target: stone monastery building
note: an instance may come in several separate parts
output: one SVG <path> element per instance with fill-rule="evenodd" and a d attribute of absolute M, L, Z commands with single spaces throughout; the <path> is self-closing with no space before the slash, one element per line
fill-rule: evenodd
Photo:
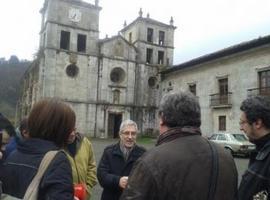
<path fill-rule="evenodd" d="M 202 124 L 201 128 L 204 135 L 209 136 L 217 132 L 239 133 L 240 103 L 249 96 L 258 95 L 270 96 L 270 36 L 266 36 L 232 46 L 178 65 L 173 66 L 174 40 L 174 32 L 176 28 L 173 24 L 173 19 L 167 24 L 152 19 L 148 16 L 144 17 L 141 9 L 137 19 L 119 31 L 119 34 L 111 38 L 99 39 L 99 12 L 101 8 L 96 0 L 94 5 L 78 0 L 46 0 L 41 10 L 42 18 L 42 27 L 40 33 L 40 48 L 36 59 L 29 68 L 24 77 L 22 87 L 22 95 L 17 107 L 17 120 L 28 114 L 33 104 L 42 97 L 59 97 L 72 106 L 77 116 L 77 129 L 81 132 L 93 137 L 117 137 L 119 126 L 122 120 L 131 118 L 138 123 L 139 131 L 143 134 L 152 134 L 158 132 L 158 120 L 157 109 L 161 96 L 169 92 L 176 92 L 182 90 L 188 90 L 196 95 L 201 106 Z"/>
<path fill-rule="evenodd" d="M 17 107 L 17 115 L 18 119 L 28 114 L 34 103 L 42 97 L 58 97 L 71 105 L 75 111 L 77 118 L 77 130 L 91 137 L 117 137 L 120 123 L 125 119 L 132 119 L 138 123 L 139 132 L 152 134 L 157 126 L 157 107 L 159 100 L 159 72 L 164 68 L 173 64 L 174 42 L 174 32 L 176 28 L 173 24 L 173 19 L 167 24 L 152 19 L 148 16 L 145 18 L 141 9 L 137 19 L 119 31 L 119 34 L 111 38 L 99 39 L 99 13 L 101 9 L 98 4 L 98 0 L 95 1 L 95 5 L 79 0 L 45 0 L 43 7 L 40 11 L 42 18 L 42 24 L 40 34 L 39 51 L 36 58 L 24 76 L 22 94 Z"/>

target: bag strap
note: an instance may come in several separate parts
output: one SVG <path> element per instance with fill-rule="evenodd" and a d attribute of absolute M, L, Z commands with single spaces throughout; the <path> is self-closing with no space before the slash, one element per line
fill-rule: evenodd
<path fill-rule="evenodd" d="M 218 155 L 217 150 L 214 144 L 213 144 L 207 140 L 208 143 L 210 147 L 212 156 L 212 169 L 210 177 L 209 186 L 208 196 L 208 200 L 214 200 L 216 189 L 218 173 L 219 163 L 218 159 Z"/>
<path fill-rule="evenodd" d="M 0 180 L 0 198 L 1 200 L 2 192 L 2 182 Z"/>
<path fill-rule="evenodd" d="M 42 160 L 37 172 L 37 173 L 31 182 L 27 189 L 23 199 L 26 200 L 30 199 L 30 195 L 34 192 L 38 190 L 39 186 L 39 184 L 46 170 L 53 159 L 59 151 L 55 150 L 54 151 L 50 151 L 46 153 Z"/>

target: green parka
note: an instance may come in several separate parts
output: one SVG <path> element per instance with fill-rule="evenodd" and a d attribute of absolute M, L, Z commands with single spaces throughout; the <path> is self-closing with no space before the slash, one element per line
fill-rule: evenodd
<path fill-rule="evenodd" d="M 92 146 L 91 142 L 85 137 L 77 132 L 75 142 L 76 148 L 75 155 L 74 155 L 67 149 L 65 150 L 68 158 L 71 164 L 72 169 L 73 181 L 74 184 L 81 183 L 85 183 L 87 187 L 87 194 L 89 199 L 91 195 L 91 189 L 95 186 L 97 182 L 96 169 L 96 164 Z"/>

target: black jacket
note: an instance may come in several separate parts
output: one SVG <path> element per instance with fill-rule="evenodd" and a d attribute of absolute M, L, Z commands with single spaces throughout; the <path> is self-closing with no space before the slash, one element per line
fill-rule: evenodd
<path fill-rule="evenodd" d="M 111 145 L 105 148 L 101 159 L 98 166 L 97 172 L 97 176 L 100 184 L 103 188 L 103 190 L 101 200 L 118 200 L 122 192 L 122 190 L 119 186 L 119 181 L 122 176 L 129 176 L 131 170 L 135 162 L 145 151 L 145 149 L 136 145 L 132 151 L 131 151 L 127 161 L 124 160 L 123 154 L 120 148 L 120 144 L 118 142 L 117 144 Z"/>
<path fill-rule="evenodd" d="M 213 169 L 211 148 L 207 140 L 201 136 L 199 130 L 195 131 L 190 131 L 188 127 L 184 132 L 181 128 L 174 128 L 159 136 L 158 146 L 145 153 L 136 163 L 129 178 L 127 189 L 125 189 L 120 200 L 204 200 L 208 200 L 209 191 L 209 187 Z M 218 154 L 217 175 L 213 184 L 216 188 L 213 190 L 214 200 L 232 200 L 237 198 L 237 171 L 232 157 L 220 147 L 215 145 Z"/>
<path fill-rule="evenodd" d="M 15 136 L 16 134 L 15 130 L 12 124 L 7 118 L 2 115 L 2 113 L 0 113 L 0 130 L 6 130 L 9 135 L 11 136 Z"/>
<path fill-rule="evenodd" d="M 0 179 L 3 183 L 3 193 L 8 194 L 22 199 L 29 185 L 33 178 L 36 174 L 40 163 L 46 152 L 50 150 L 57 150 L 57 148 L 52 142 L 44 140 L 36 139 L 28 139 L 23 142 L 19 143 L 16 150 L 11 153 L 0 168 Z M 52 161 L 46 171 L 40 183 L 39 190 L 39 200 L 73 200 L 73 187 L 71 169 L 69 162 L 66 156 L 63 152 L 59 152 L 56 156 Z"/>
<path fill-rule="evenodd" d="M 261 193 L 263 196 L 266 191 L 268 194 L 268 198 L 266 199 L 270 199 L 270 135 L 269 133 L 266 137 L 267 141 L 262 145 L 257 145 L 256 143 L 256 151 L 251 153 L 250 159 L 249 166 L 245 173 L 243 174 L 241 182 L 239 189 L 239 200 L 253 200 L 253 197 L 260 194 Z"/>

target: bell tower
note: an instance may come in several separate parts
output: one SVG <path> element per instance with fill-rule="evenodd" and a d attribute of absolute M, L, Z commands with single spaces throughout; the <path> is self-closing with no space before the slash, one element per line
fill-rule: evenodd
<path fill-rule="evenodd" d="M 40 48 L 38 56 L 40 68 L 40 95 L 43 97 L 51 97 L 56 96 L 69 101 L 85 101 L 96 97 L 89 95 L 89 88 L 92 88 L 94 83 L 91 71 L 94 67 L 98 56 L 99 20 L 99 12 L 101 9 L 98 5 L 94 5 L 78 0 L 45 0 L 44 5 L 40 12 L 42 15 L 42 21 L 40 35 Z"/>
<path fill-rule="evenodd" d="M 99 31 L 99 13 L 101 9 L 98 5 L 98 0 L 94 5 L 80 0 L 45 0 L 43 7 L 40 11 L 42 18 L 40 37 L 39 51 L 37 57 L 38 89 L 36 101 L 43 97 L 58 97 L 71 105 L 76 113 L 77 119 L 77 125 L 80 131 L 84 132 L 94 129 L 94 123 L 87 123 L 94 120 L 94 113 L 96 104 L 98 79 Z"/>

